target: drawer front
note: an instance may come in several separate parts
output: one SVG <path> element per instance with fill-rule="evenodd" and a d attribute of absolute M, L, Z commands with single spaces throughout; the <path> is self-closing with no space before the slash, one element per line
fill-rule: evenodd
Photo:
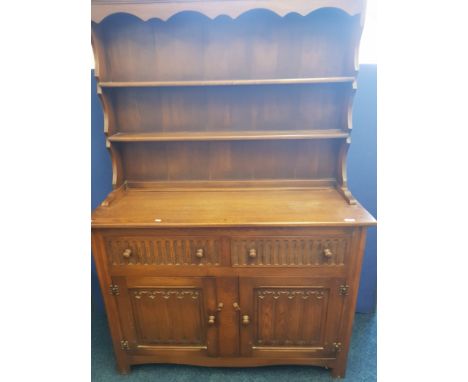
<path fill-rule="evenodd" d="M 350 249 L 350 236 L 326 237 L 269 237 L 254 237 L 232 238 L 231 243 L 231 261 L 233 266 L 266 266 L 270 267 L 281 266 L 307 266 L 344 266 L 347 260 L 347 255 Z"/>
<path fill-rule="evenodd" d="M 107 237 L 105 241 L 108 259 L 110 266 L 141 265 L 201 265 L 218 266 L 220 262 L 221 241 L 213 238 L 199 237 L 160 237 L 128 236 L 120 236 L 116 237 Z"/>

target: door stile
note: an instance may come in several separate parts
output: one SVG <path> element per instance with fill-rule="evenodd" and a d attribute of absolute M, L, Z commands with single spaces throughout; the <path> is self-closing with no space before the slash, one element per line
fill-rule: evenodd
<path fill-rule="evenodd" d="M 136 334 L 135 321 L 133 315 L 133 310 L 130 299 L 126 278 L 121 276 L 113 278 L 114 285 L 118 288 L 115 296 L 119 312 L 120 323 L 121 325 L 123 337 L 121 340 L 122 349 L 130 353 L 135 352 L 138 346 Z"/>
<path fill-rule="evenodd" d="M 254 303 L 253 299 L 254 281 L 250 278 L 239 278 L 239 301 L 238 320 L 240 339 L 241 355 L 248 357 L 252 355 L 252 350 L 253 330 L 252 326 L 255 322 L 252 322 L 253 312 L 253 307 Z M 248 318 L 248 323 L 246 319 L 246 318 Z"/>
<path fill-rule="evenodd" d="M 204 299 L 204 308 L 205 312 L 204 317 L 205 321 L 204 324 L 206 328 L 206 333 L 207 355 L 213 357 L 218 355 L 218 349 L 219 327 L 220 324 L 217 309 L 217 295 L 215 278 L 210 277 L 202 278 L 202 283 Z M 214 322 L 211 321 L 214 316 Z"/>
<path fill-rule="evenodd" d="M 219 322 L 218 330 L 219 337 L 218 346 L 218 354 L 222 357 L 231 357 L 239 355 L 240 340 L 239 325 L 239 313 L 234 307 L 234 303 L 239 302 L 238 293 L 239 284 L 237 277 L 216 277 L 217 307 Z"/>

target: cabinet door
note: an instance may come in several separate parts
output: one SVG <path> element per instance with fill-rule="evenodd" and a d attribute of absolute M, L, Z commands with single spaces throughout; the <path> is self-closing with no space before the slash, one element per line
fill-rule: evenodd
<path fill-rule="evenodd" d="M 130 354 L 139 355 L 159 355 L 172 356 L 196 354 L 213 356 L 217 355 L 218 329 L 216 302 L 216 288 L 214 278 L 208 277 L 116 277 L 112 280 L 118 287 L 117 302 L 124 339 L 127 343 L 123 345 Z"/>
<path fill-rule="evenodd" d="M 241 278 L 239 282 L 240 290 L 240 315 L 241 351 L 243 356 L 264 357 L 330 357 L 334 358 L 336 350 L 335 344 L 339 343 L 338 334 L 344 298 L 339 291 L 341 281 L 336 279 L 321 279 L 294 277 L 259 277 L 255 278 Z"/>

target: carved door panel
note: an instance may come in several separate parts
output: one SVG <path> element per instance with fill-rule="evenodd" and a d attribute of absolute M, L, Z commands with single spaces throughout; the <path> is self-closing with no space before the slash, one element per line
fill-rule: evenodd
<path fill-rule="evenodd" d="M 154 355 L 163 354 L 167 356 L 196 354 L 213 356 L 217 355 L 218 331 L 218 315 L 216 301 L 216 286 L 215 279 L 210 277 L 116 277 L 112 280 L 118 288 L 117 300 L 123 335 L 123 345 L 130 354 L 139 355 Z"/>
<path fill-rule="evenodd" d="M 241 353 L 245 356 L 262 357 L 266 356 L 277 357 L 302 357 L 335 358 L 339 341 L 338 334 L 344 298 L 339 291 L 342 281 L 335 279 L 320 279 L 296 277 L 259 277 L 255 278 L 241 278 L 239 282 L 240 298 L 240 317 Z"/>

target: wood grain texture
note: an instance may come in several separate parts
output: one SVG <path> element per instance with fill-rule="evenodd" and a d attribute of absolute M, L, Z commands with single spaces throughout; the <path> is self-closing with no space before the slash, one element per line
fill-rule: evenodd
<path fill-rule="evenodd" d="M 200 289 L 192 288 L 188 289 L 172 288 L 153 288 L 137 288 L 129 289 L 131 303 L 136 326 L 137 338 L 138 344 L 145 345 L 201 345 L 205 343 L 205 338 L 202 337 L 206 327 L 204 311 L 202 304 L 202 293 Z"/>
<path fill-rule="evenodd" d="M 308 347 L 316 347 L 323 343 L 323 329 L 326 323 L 326 311 L 328 306 L 329 290 L 324 288 L 301 287 L 295 288 L 291 287 L 281 288 L 275 286 L 254 289 L 254 316 L 257 321 L 253 323 L 254 331 L 253 338 L 254 348 L 291 347 L 295 348 Z M 301 318 L 308 317 L 307 321 Z"/>
<path fill-rule="evenodd" d="M 276 355 L 291 358 L 305 356 L 334 358 L 336 354 L 332 346 L 339 334 L 339 323 L 338 314 L 342 308 L 344 301 L 337 290 L 341 280 L 335 279 L 319 279 L 282 276 L 284 277 L 267 277 L 241 278 L 239 292 L 241 309 L 240 314 L 249 316 L 251 323 L 241 326 L 241 352 L 242 356 L 263 357 Z"/>
<path fill-rule="evenodd" d="M 346 83 L 351 83 L 355 81 L 355 77 L 327 77 L 305 78 L 288 78 L 266 79 L 247 79 L 243 80 L 239 79 L 223 80 L 203 80 L 173 81 L 123 81 L 99 82 L 99 86 L 102 88 L 157 88 L 161 87 L 165 88 L 180 87 L 188 87 L 241 86 L 268 85 L 288 85 L 311 84 L 323 84 Z"/>
<path fill-rule="evenodd" d="M 208 180 L 273 179 L 314 179 L 335 178 L 337 169 L 336 157 L 339 146 L 335 140 L 292 140 L 279 142 L 271 140 L 253 142 L 249 141 L 189 142 L 169 142 L 165 143 L 155 142 L 128 143 L 122 146 L 120 152 L 122 156 L 124 177 L 128 180 L 137 181 L 151 180 L 156 181 Z"/>
<path fill-rule="evenodd" d="M 339 336 L 342 340 L 342 348 L 338 355 L 336 364 L 332 371 L 332 376 L 337 377 L 344 378 L 346 374 L 347 356 L 349 351 L 351 335 L 355 312 L 355 308 L 358 294 L 358 290 L 364 253 L 367 230 L 367 227 L 361 227 L 353 233 L 353 252 L 356 255 L 352 257 L 352 262 L 348 270 L 347 281 L 350 286 L 350 292 L 346 301 L 343 307 L 340 323 L 340 334 Z"/>
<path fill-rule="evenodd" d="M 92 213 L 92 227 L 178 227 L 255 226 L 259 227 L 278 226 L 346 226 L 375 225 L 375 220 L 360 204 L 348 205 L 335 189 L 310 189 L 308 190 L 232 191 L 184 191 L 176 192 L 128 190 L 124 196 L 107 207 L 99 207 Z"/>
<path fill-rule="evenodd" d="M 344 265 L 349 249 L 349 238 L 345 236 L 343 237 L 327 237 L 323 234 L 315 238 L 313 236 L 303 237 L 280 236 L 268 237 L 235 237 L 231 239 L 231 257 L 233 266 L 259 266 L 278 267 L 299 266 L 303 267 L 320 266 L 337 266 Z"/>
<path fill-rule="evenodd" d="M 238 356 L 239 352 L 239 340 L 238 313 L 231 307 L 238 299 L 239 278 L 231 275 L 222 277 L 216 277 L 217 289 L 217 304 L 222 303 L 224 307 L 218 312 L 219 322 L 219 357 L 227 357 Z"/>
<path fill-rule="evenodd" d="M 209 19 L 199 14 L 189 13 L 181 14 L 165 22 L 158 20 L 142 21 L 129 15 L 121 14 L 113 15 L 99 24 L 93 24 L 93 29 L 98 30 L 103 42 L 101 53 L 103 63 L 100 67 L 100 82 L 140 81 L 144 82 L 171 81 L 209 81 L 246 80 L 260 81 L 265 80 L 325 77 L 350 77 L 355 76 L 353 36 L 353 31 L 361 29 L 359 16 L 352 17 L 336 9 L 327 8 L 302 17 L 296 14 L 283 18 L 264 10 L 254 10 L 236 20 L 225 18 Z"/>
<path fill-rule="evenodd" d="M 263 131 L 259 132 L 251 131 L 239 131 L 235 132 L 229 131 L 198 132 L 150 133 L 118 133 L 108 138 L 112 142 L 155 142 L 188 141 L 229 141 L 238 140 L 242 141 L 255 140 L 279 140 L 283 139 L 290 140 L 313 139 L 333 139 L 346 138 L 349 136 L 347 132 L 339 130 L 290 130 L 288 131 L 280 130 L 278 131 Z"/>
<path fill-rule="evenodd" d="M 347 122 L 348 95 L 352 90 L 350 84 L 324 84 L 307 86 L 303 85 L 256 87 L 240 87 L 162 88 L 127 88 L 107 89 L 105 93 L 113 107 L 108 111 L 113 113 L 115 132 L 131 132 L 138 133 L 163 132 L 167 133 L 184 132 L 200 132 L 221 131 L 225 132 L 248 131 L 257 132 L 283 130 L 347 130 Z"/>
<path fill-rule="evenodd" d="M 175 265 L 179 266 L 188 265 L 203 265 L 216 266 L 220 264 L 221 243 L 219 239 L 204 238 L 199 236 L 191 237 L 165 237 L 143 236 L 139 235 L 131 236 L 126 236 L 121 234 L 115 237 L 106 237 L 106 243 L 107 253 L 110 266 L 143 264 L 141 265 Z M 129 251 L 128 257 L 123 256 L 125 251 Z"/>
<path fill-rule="evenodd" d="M 169 352 L 177 353 L 182 352 L 210 354 L 217 354 L 217 329 L 208 323 L 209 316 L 214 312 L 216 296 L 215 284 L 213 278 L 205 278 L 189 277 L 173 279 L 165 277 L 129 277 L 114 279 L 119 287 L 119 293 L 117 297 L 121 321 L 129 347 L 128 351 L 133 354 L 149 354 L 162 348 Z"/>
<path fill-rule="evenodd" d="M 114 190 L 129 181 L 194 181 L 335 178 L 340 185 L 339 191 L 350 204 L 354 202 L 345 182 L 346 150 L 342 149 L 344 143 L 318 143 L 305 141 L 348 138 L 350 101 L 356 74 L 355 59 L 361 26 L 358 18 L 328 7 L 304 17 L 293 15 L 282 18 L 264 10 L 253 11 L 235 20 L 222 18 L 211 20 L 196 14 L 181 14 L 165 22 L 154 20 L 146 22 L 125 14 L 115 15 L 98 24 L 93 24 L 93 46 L 98 67 L 99 90 L 105 111 L 105 129 L 112 158 Z M 133 147 L 136 142 L 156 144 Z M 247 141 L 259 140 L 255 148 Z M 215 140 L 220 144 L 207 144 Z M 165 146 L 155 143 L 168 142 Z"/>
<path fill-rule="evenodd" d="M 112 283 L 112 279 L 108 268 L 108 264 L 105 258 L 105 253 L 106 253 L 102 236 L 94 232 L 92 233 L 92 250 L 93 258 L 95 263 L 104 303 L 115 356 L 117 370 L 122 374 L 127 374 L 130 370 L 130 366 L 127 353 L 120 347 L 120 342 L 124 336 L 120 323 L 119 312 L 117 302 L 109 292 L 109 288 Z"/>
<path fill-rule="evenodd" d="M 218 279 L 222 279 L 226 277 L 249 277 L 270 276 L 274 275 L 279 276 L 292 275 L 304 277 L 344 278 L 347 273 L 347 266 L 333 267 L 320 266 L 314 267 L 231 267 L 226 265 L 213 267 L 173 266 L 139 265 L 130 266 L 123 265 L 110 267 L 109 272 L 112 277 L 129 276 L 136 276 L 144 274 L 151 274 L 152 276 L 177 277 L 186 277 L 187 275 L 203 277 L 208 276 Z"/>

